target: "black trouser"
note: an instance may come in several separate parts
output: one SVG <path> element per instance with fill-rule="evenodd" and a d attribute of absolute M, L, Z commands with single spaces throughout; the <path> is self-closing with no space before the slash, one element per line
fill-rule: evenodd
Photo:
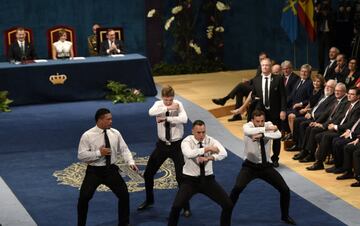
<path fill-rule="evenodd" d="M 240 194 L 251 181 L 257 178 L 261 179 L 265 181 L 271 185 L 280 192 L 280 201 L 281 213 L 282 217 L 289 217 L 290 194 L 290 190 L 283 178 L 270 164 L 264 167 L 260 164 L 255 164 L 247 160 L 245 160 L 239 173 L 237 177 L 235 185 L 231 191 L 230 198 L 234 205 L 237 201 Z"/>
<path fill-rule="evenodd" d="M 154 202 L 154 196 L 153 192 L 154 182 L 154 177 L 157 172 L 163 163 L 167 158 L 171 158 L 173 160 L 175 168 L 176 178 L 179 186 L 182 180 L 182 170 L 184 163 L 184 159 L 181 148 L 181 144 L 182 140 L 170 143 L 172 144 L 167 146 L 165 142 L 159 140 L 156 144 L 156 148 L 152 153 L 148 161 L 144 174 L 146 193 L 146 200 L 149 202 Z M 189 209 L 189 203 L 186 203 L 186 206 L 184 206 L 184 209 Z"/>
<path fill-rule="evenodd" d="M 240 82 L 235 86 L 225 98 L 227 100 L 231 98 L 231 99 L 235 99 L 233 98 L 236 97 L 236 101 L 235 110 L 243 105 L 243 98 L 244 96 L 247 97 L 251 91 L 252 89 L 252 87 L 249 82 Z"/>
<path fill-rule="evenodd" d="M 335 137 L 332 142 L 333 154 L 335 167 L 337 168 L 341 168 L 343 166 L 344 158 L 344 148 L 346 145 L 348 143 L 352 141 L 352 139 L 341 137 Z"/>
<path fill-rule="evenodd" d="M 358 145 L 349 144 L 345 146 L 344 151 L 344 163 L 343 168 L 349 172 L 353 171 L 352 170 L 352 168 L 354 168 L 354 172 L 356 179 L 360 181 L 360 143 L 356 144 Z"/>
<path fill-rule="evenodd" d="M 184 175 L 184 179 L 178 191 L 172 206 L 169 218 L 168 226 L 176 226 L 178 222 L 179 216 L 182 206 L 186 203 L 188 203 L 192 196 L 198 193 L 201 193 L 207 196 L 221 206 L 222 210 L 220 222 L 220 226 L 231 226 L 231 214 L 233 205 L 227 194 L 223 189 L 216 181 L 214 175 L 203 177 L 204 178 L 197 177 L 193 177 Z"/>
<path fill-rule="evenodd" d="M 97 188 L 101 184 L 108 186 L 118 198 L 118 210 L 119 226 L 126 226 L 129 222 L 129 195 L 126 183 L 124 181 L 120 175 L 117 166 L 113 164 L 109 167 L 103 166 L 98 167 L 89 165 L 86 170 L 86 174 L 81 186 L 77 209 L 78 211 L 78 226 L 86 226 L 86 221 L 88 209 L 88 204 Z"/>
<path fill-rule="evenodd" d="M 295 141 L 296 146 L 300 147 L 303 142 L 304 142 L 305 137 L 305 133 L 307 128 L 312 121 L 311 119 L 308 119 L 302 116 L 300 116 L 295 118 L 294 124 L 293 141 Z"/>
<path fill-rule="evenodd" d="M 317 162 L 322 163 L 325 161 L 327 155 L 333 153 L 332 144 L 333 139 L 339 136 L 341 136 L 336 132 L 327 130 L 316 135 L 315 138 L 319 145 L 319 147 L 315 153 L 315 157 Z"/>

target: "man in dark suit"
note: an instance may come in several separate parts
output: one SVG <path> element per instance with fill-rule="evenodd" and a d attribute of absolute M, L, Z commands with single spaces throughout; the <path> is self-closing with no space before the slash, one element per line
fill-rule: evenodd
<path fill-rule="evenodd" d="M 348 104 L 346 112 L 342 120 L 338 123 L 332 123 L 328 125 L 328 130 L 324 132 L 318 134 L 314 137 L 319 145 L 318 149 L 316 152 L 316 162 L 311 166 L 306 168 L 309 170 L 315 170 L 324 169 L 323 162 L 325 159 L 327 154 L 332 151 L 332 143 L 333 139 L 339 136 L 343 133 L 348 129 L 349 129 L 353 126 L 360 116 L 360 104 L 359 100 L 360 96 L 360 90 L 357 88 L 351 88 L 348 92 L 348 99 L 350 103 Z M 303 160 L 309 160 L 312 156 L 308 157 Z M 308 161 L 302 161 L 305 162 L 310 162 Z"/>
<path fill-rule="evenodd" d="M 123 42 L 121 40 L 117 39 L 116 40 L 115 32 L 113 29 L 109 29 L 107 32 L 107 40 L 103 41 L 100 46 L 100 55 L 108 55 L 119 54 L 124 52 L 123 46 Z"/>
<path fill-rule="evenodd" d="M 299 77 L 297 74 L 293 72 L 293 67 L 291 62 L 287 60 L 286 60 L 281 63 L 281 67 L 283 74 L 284 83 L 286 92 L 287 98 L 289 97 L 293 89 L 295 89 L 296 86 L 295 86 L 299 79 Z"/>
<path fill-rule="evenodd" d="M 255 108 L 265 110 L 266 118 L 271 121 L 279 128 L 281 127 L 281 120 L 286 120 L 286 95 L 284 83 L 282 76 L 275 76 L 271 74 L 271 60 L 268 58 L 266 58 L 261 61 L 261 67 L 262 71 L 261 76 L 256 76 L 253 80 L 252 100 L 256 102 Z M 280 139 L 275 139 L 273 142 L 273 155 L 271 158 L 273 163 L 275 167 L 279 167 L 279 163 L 278 163 L 280 151 L 281 146 Z"/>
<path fill-rule="evenodd" d="M 296 154 L 293 158 L 295 160 L 301 160 L 309 156 L 311 156 L 307 158 L 311 158 L 315 153 L 317 145 L 315 137 L 317 134 L 323 132 L 327 130 L 329 124 L 333 123 L 337 123 L 341 121 L 345 114 L 346 108 L 347 103 L 348 103 L 346 95 L 346 86 L 342 83 L 338 83 L 335 88 L 335 94 L 336 100 L 333 104 L 330 111 L 326 111 L 317 118 L 315 122 L 310 123 L 308 127 L 306 128 L 305 133 L 302 144 L 300 144 L 300 149 L 302 149 L 300 153 Z"/>
<path fill-rule="evenodd" d="M 15 41 L 10 45 L 8 53 L 8 57 L 10 62 L 17 61 L 32 60 L 36 58 L 35 50 L 32 44 L 27 41 L 26 40 L 26 34 L 24 28 L 19 27 L 16 31 L 16 41 Z"/>
<path fill-rule="evenodd" d="M 338 55 L 341 52 L 335 47 L 331 47 L 329 51 L 329 61 L 327 65 L 323 74 L 325 80 L 327 81 L 330 79 L 335 79 L 336 77 L 335 68 L 337 67 L 337 63 L 336 59 Z"/>

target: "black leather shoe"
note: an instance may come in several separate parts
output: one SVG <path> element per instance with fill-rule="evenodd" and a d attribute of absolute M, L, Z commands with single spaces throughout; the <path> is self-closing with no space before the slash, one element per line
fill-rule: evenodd
<path fill-rule="evenodd" d="M 320 170 L 324 169 L 324 168 L 323 164 L 315 163 L 311 166 L 307 167 L 306 168 L 306 169 L 311 171 Z"/>
<path fill-rule="evenodd" d="M 328 173 L 334 173 L 334 172 L 336 169 L 336 167 L 334 166 L 331 167 L 326 169 L 325 171 Z"/>
<path fill-rule="evenodd" d="M 315 160 L 315 159 L 312 155 L 308 155 L 304 158 L 299 160 L 300 163 L 314 162 Z"/>
<path fill-rule="evenodd" d="M 153 206 L 153 202 L 144 201 L 141 205 L 138 206 L 137 210 L 140 211 L 150 208 Z"/>
<path fill-rule="evenodd" d="M 236 114 L 238 115 L 235 115 L 231 118 L 228 119 L 229 122 L 233 121 L 237 121 L 242 120 L 242 116 L 240 114 Z"/>
<path fill-rule="evenodd" d="M 307 155 L 307 153 L 303 151 L 299 153 L 295 155 L 294 155 L 293 159 L 295 160 L 299 160 L 305 158 Z"/>
<path fill-rule="evenodd" d="M 349 186 L 354 187 L 360 187 L 360 181 L 358 181 L 353 183 Z"/>
<path fill-rule="evenodd" d="M 346 172 L 346 173 L 335 178 L 338 180 L 342 180 L 349 179 L 355 178 L 354 177 L 353 173 Z"/>
<path fill-rule="evenodd" d="M 298 151 L 299 149 L 300 148 L 295 145 L 291 146 L 291 147 L 286 149 L 286 151 Z"/>
<path fill-rule="evenodd" d="M 292 138 L 292 133 L 289 133 L 285 135 L 281 140 L 284 141 L 291 140 Z"/>
<path fill-rule="evenodd" d="M 285 217 L 283 217 L 280 219 L 286 223 L 286 224 L 295 225 L 296 225 L 296 222 L 289 216 Z"/>
<path fill-rule="evenodd" d="M 226 102 L 223 98 L 219 98 L 217 99 L 212 99 L 212 101 L 214 104 L 224 106 Z"/>
<path fill-rule="evenodd" d="M 190 217 L 191 215 L 191 211 L 189 210 L 185 210 L 185 208 L 182 214 L 184 217 Z"/>
<path fill-rule="evenodd" d="M 341 174 L 346 172 L 346 170 L 341 167 L 340 168 L 336 168 L 333 173 L 336 174 Z"/>
<path fill-rule="evenodd" d="M 273 167 L 277 168 L 278 166 L 279 168 L 279 164 L 278 160 L 273 160 L 273 164 L 272 162 Z"/>

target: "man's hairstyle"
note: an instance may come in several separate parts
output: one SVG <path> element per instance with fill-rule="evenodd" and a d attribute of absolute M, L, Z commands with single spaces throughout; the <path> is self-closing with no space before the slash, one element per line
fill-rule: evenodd
<path fill-rule="evenodd" d="M 340 82 L 336 84 L 336 87 L 338 87 L 342 89 L 342 91 L 346 92 L 347 89 L 345 84 L 341 82 Z"/>
<path fill-rule="evenodd" d="M 24 27 L 18 27 L 16 30 L 16 32 L 21 31 L 25 31 Z"/>
<path fill-rule="evenodd" d="M 311 75 L 312 66 L 309 64 L 305 64 L 301 66 L 301 70 L 303 68 L 309 71 L 311 73 L 308 75 Z"/>
<path fill-rule="evenodd" d="M 200 126 L 205 125 L 205 122 L 201 120 L 195 120 L 192 125 L 192 129 L 193 128 L 196 126 Z"/>
<path fill-rule="evenodd" d="M 354 86 L 348 89 L 351 90 L 355 90 L 356 92 L 356 96 L 360 96 L 360 89 L 358 87 Z"/>
<path fill-rule="evenodd" d="M 268 54 L 265 52 L 263 51 L 259 53 L 258 56 L 260 56 L 265 55 L 268 59 Z"/>
<path fill-rule="evenodd" d="M 286 60 L 281 63 L 281 67 L 286 67 L 286 66 L 290 68 L 293 68 L 293 66 L 291 62 L 292 61 Z"/>
<path fill-rule="evenodd" d="M 114 31 L 114 29 L 108 29 L 107 32 L 108 35 L 111 31 Z"/>
<path fill-rule="evenodd" d="M 338 54 L 340 53 L 340 50 L 336 47 L 332 46 L 334 47 L 331 47 L 329 51 L 334 48 L 337 55 Z"/>
<path fill-rule="evenodd" d="M 97 110 L 95 116 L 95 121 L 97 122 L 100 118 L 106 114 L 107 114 L 111 113 L 109 109 L 103 108 L 101 108 Z"/>
<path fill-rule="evenodd" d="M 173 97 L 175 96 L 175 92 L 173 88 L 169 85 L 167 85 L 163 87 L 161 91 L 162 98 L 163 97 Z"/>
<path fill-rule="evenodd" d="M 252 113 L 252 119 L 254 119 L 256 117 L 260 116 L 264 116 L 265 118 L 265 112 L 261 110 L 254 110 Z"/>

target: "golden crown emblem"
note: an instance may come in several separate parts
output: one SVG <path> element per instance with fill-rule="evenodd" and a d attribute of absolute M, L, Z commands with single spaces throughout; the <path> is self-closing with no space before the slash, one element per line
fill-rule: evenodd
<path fill-rule="evenodd" d="M 52 75 L 49 77 L 49 81 L 54 85 L 58 85 L 65 84 L 63 83 L 67 80 L 67 76 L 65 74 L 61 74 L 57 73 L 56 75 Z"/>

